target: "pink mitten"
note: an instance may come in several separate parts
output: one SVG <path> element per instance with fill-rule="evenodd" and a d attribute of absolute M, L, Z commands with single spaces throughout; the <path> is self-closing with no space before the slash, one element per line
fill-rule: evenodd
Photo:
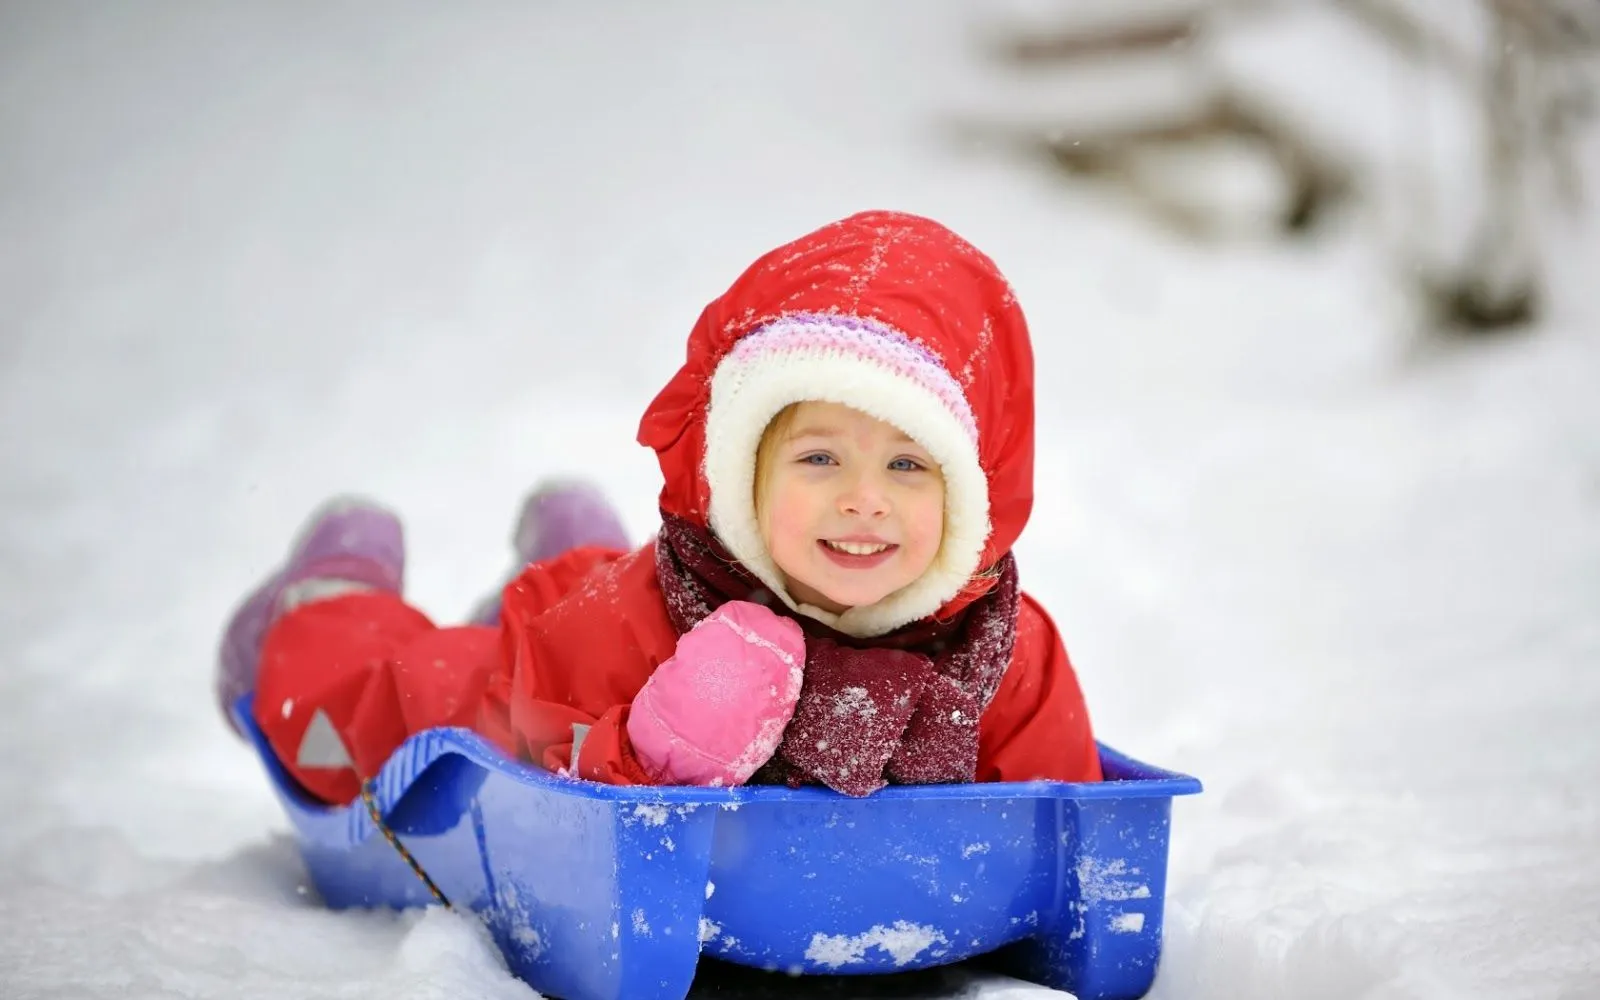
<path fill-rule="evenodd" d="M 678 640 L 675 655 L 660 665 L 633 700 L 626 728 L 637 760 L 646 772 L 665 784 L 724 786 L 741 785 L 773 755 L 793 714 L 802 685 L 805 659 L 805 641 L 799 625 L 754 602 L 727 602 Z"/>

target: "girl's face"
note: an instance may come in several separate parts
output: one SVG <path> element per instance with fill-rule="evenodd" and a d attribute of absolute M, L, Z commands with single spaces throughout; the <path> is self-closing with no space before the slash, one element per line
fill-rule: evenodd
<path fill-rule="evenodd" d="M 928 569 L 941 547 L 944 517 L 944 483 L 941 470 L 924 449 L 892 425 L 834 402 L 800 402 L 778 425 L 778 434 L 759 470 L 758 522 L 766 545 L 793 598 L 838 615 L 851 607 L 870 605 L 915 581 Z"/>

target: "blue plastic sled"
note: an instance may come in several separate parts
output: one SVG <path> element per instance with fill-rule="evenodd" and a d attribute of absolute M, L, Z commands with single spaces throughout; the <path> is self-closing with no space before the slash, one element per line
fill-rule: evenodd
<path fill-rule="evenodd" d="M 375 798 L 386 822 L 454 906 L 477 912 L 490 928 L 513 973 L 544 994 L 566 1000 L 681 1000 L 688 994 L 701 953 L 742 965 L 801 974 L 879 974 L 947 964 L 989 953 L 1007 973 L 1093 1000 L 1140 997 L 1151 987 L 1160 952 L 1172 796 L 1200 792 L 1199 780 L 1137 762 L 1101 745 L 1106 783 L 1041 782 L 888 788 L 862 800 L 819 789 L 619 787 L 569 780 L 511 760 L 469 730 L 435 729 L 413 736 L 395 752 L 376 780 Z M 248 695 L 235 706 L 293 823 L 309 876 L 332 908 L 426 906 L 431 893 L 372 823 L 362 803 L 332 809 L 309 799 L 279 764 L 251 718 Z"/>

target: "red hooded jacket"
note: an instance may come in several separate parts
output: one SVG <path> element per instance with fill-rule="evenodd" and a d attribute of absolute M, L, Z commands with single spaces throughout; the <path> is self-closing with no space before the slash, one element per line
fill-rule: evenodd
<path fill-rule="evenodd" d="M 256 718 L 281 760 L 294 762 L 311 713 L 277 711 L 286 699 L 316 699 L 348 750 L 351 767 L 289 767 L 306 788 L 329 801 L 348 801 L 408 735 L 435 725 L 473 726 L 511 754 L 588 779 L 612 783 L 649 783 L 627 744 L 626 721 L 630 703 L 655 668 L 673 654 L 679 636 L 667 615 L 652 542 L 631 553 L 587 547 L 527 568 L 504 589 L 500 626 L 437 627 L 395 595 L 362 592 L 300 606 L 281 617 L 266 636 L 257 691 Z M 707 526 L 710 494 L 702 469 L 711 373 L 737 340 L 775 318 L 796 313 L 843 314 L 886 323 L 934 353 L 960 385 L 979 427 L 979 463 L 988 486 L 990 528 L 977 575 L 936 614 L 941 618 L 961 610 L 991 586 L 987 570 L 1010 550 L 1032 507 L 1033 417 L 1032 357 L 1026 324 L 1004 279 L 989 259 L 931 220 L 895 213 L 861 213 L 764 255 L 703 312 L 689 338 L 686 363 L 645 411 L 638 440 L 657 452 L 665 481 L 659 503 L 664 512 Z M 1010 664 L 979 725 L 979 781 L 1100 780 L 1099 762 L 1083 695 L 1054 625 L 1039 604 L 1023 594 Z"/>

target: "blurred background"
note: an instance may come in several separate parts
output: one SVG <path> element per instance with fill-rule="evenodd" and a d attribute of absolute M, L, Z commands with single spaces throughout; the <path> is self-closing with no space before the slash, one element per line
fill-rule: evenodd
<path fill-rule="evenodd" d="M 632 436 L 644 406 L 675 368 L 694 317 L 757 255 L 824 222 L 870 206 L 915 211 L 942 220 L 992 255 L 1015 284 L 1036 338 L 1039 438 L 1035 515 L 1018 548 L 1023 582 L 1057 618 L 1107 743 L 1205 779 L 1208 792 L 1176 809 L 1167 954 L 1158 997 L 1583 997 L 1600 994 L 1600 725 L 1600 243 L 1593 212 L 1600 161 L 1594 118 L 1600 10 L 1589 0 L 1071 0 L 769 4 L 13 2 L 0 4 L 0 846 L 0 977 L 16 996 L 528 997 L 464 923 L 446 915 L 329 914 L 315 904 L 259 767 L 218 718 L 209 688 L 216 637 L 233 603 L 275 563 L 304 514 L 330 492 L 358 491 L 391 503 L 407 517 L 411 596 L 438 619 L 457 619 L 508 571 L 510 523 L 524 491 L 545 475 L 584 473 L 613 495 L 640 541 L 654 530 L 658 470 Z M 849 988 L 865 995 L 1024 997 L 1043 992 L 963 971 Z"/>

